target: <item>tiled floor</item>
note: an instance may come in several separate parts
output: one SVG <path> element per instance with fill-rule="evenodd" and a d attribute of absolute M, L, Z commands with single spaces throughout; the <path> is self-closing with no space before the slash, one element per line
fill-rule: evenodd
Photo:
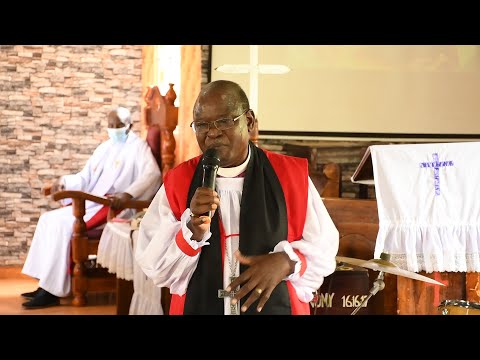
<path fill-rule="evenodd" d="M 21 297 L 21 293 L 35 290 L 38 285 L 38 281 L 20 273 L 20 268 L 12 268 L 0 267 L 0 315 L 115 315 L 116 309 L 112 299 L 112 295 L 106 294 L 98 295 L 94 298 L 89 298 L 89 305 L 82 307 L 76 307 L 71 305 L 71 298 L 65 298 L 61 300 L 61 305 L 40 309 L 33 309 L 27 310 L 22 307 L 22 303 L 28 300 Z"/>

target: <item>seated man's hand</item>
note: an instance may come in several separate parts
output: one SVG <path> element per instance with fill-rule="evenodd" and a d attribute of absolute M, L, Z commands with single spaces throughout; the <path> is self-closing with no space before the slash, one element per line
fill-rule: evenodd
<path fill-rule="evenodd" d="M 49 184 L 44 186 L 43 186 L 41 190 L 41 194 L 44 196 L 47 196 L 52 194 L 52 189 L 51 191 L 52 185 L 53 184 Z"/>
<path fill-rule="evenodd" d="M 133 196 L 129 194 L 124 192 L 125 193 L 116 193 L 112 195 L 108 195 L 107 197 L 111 200 L 111 203 L 110 208 L 113 210 L 119 210 L 123 209 L 126 202 L 127 201 L 133 198 Z"/>
<path fill-rule="evenodd" d="M 52 195 L 54 193 L 56 192 L 65 190 L 65 188 L 63 184 L 58 179 L 50 186 L 49 190 L 46 186 L 42 191 L 43 193 L 47 194 L 48 189 Z"/>

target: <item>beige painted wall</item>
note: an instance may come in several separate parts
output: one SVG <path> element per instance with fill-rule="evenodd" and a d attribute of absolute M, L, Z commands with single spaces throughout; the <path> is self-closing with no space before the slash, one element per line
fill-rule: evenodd
<path fill-rule="evenodd" d="M 480 134 L 480 46 L 374 45 L 263 45 L 259 47 L 259 63 L 264 64 L 282 64 L 291 67 L 290 73 L 279 75 L 259 75 L 259 104 L 257 113 L 261 130 L 335 132 L 386 133 L 428 134 L 432 133 L 447 134 Z M 249 76 L 245 74 L 226 74 L 213 70 L 221 64 L 249 63 L 249 45 L 213 45 L 212 50 L 212 80 L 227 79 L 239 82 L 249 95 Z"/>

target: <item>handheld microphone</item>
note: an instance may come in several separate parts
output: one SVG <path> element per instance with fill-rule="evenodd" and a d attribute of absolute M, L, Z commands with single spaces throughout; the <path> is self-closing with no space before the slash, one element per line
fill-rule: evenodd
<path fill-rule="evenodd" d="M 216 176 L 219 166 L 220 160 L 217 154 L 217 150 L 213 148 L 210 148 L 205 151 L 202 161 L 203 170 L 202 187 L 208 187 L 215 191 L 215 182 Z"/>
<path fill-rule="evenodd" d="M 220 162 L 217 152 L 217 150 L 213 148 L 210 148 L 205 151 L 202 161 L 203 170 L 202 187 L 207 187 L 215 191 L 215 183 L 216 177 Z M 211 218 L 212 213 L 211 211 L 201 215 L 210 216 Z"/>

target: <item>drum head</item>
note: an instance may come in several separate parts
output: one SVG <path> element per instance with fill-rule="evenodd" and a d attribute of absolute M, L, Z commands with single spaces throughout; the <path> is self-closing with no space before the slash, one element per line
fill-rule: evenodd
<path fill-rule="evenodd" d="M 437 307 L 442 313 L 444 315 L 480 315 L 480 305 L 479 303 L 462 300 L 445 300 Z"/>

